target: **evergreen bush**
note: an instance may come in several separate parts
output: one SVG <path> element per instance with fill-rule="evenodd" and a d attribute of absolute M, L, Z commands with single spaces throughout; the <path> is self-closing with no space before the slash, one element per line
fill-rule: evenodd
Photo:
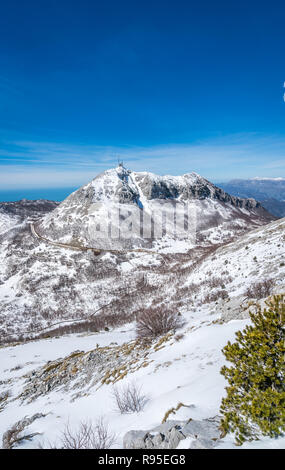
<path fill-rule="evenodd" d="M 234 432 L 236 437 L 237 444 L 241 445 L 246 440 L 258 439 L 260 435 L 276 437 L 285 431 L 285 338 L 285 305 L 284 300 L 285 296 L 281 294 L 269 298 L 266 302 L 266 306 L 263 310 L 258 304 L 256 312 L 250 312 L 251 325 L 246 326 L 244 330 L 236 333 L 236 342 L 227 344 L 223 350 L 223 353 L 232 366 L 223 366 L 220 373 L 225 377 L 229 384 L 226 388 L 227 396 L 222 399 L 221 408 L 222 417 L 221 426 L 223 433 Z"/>

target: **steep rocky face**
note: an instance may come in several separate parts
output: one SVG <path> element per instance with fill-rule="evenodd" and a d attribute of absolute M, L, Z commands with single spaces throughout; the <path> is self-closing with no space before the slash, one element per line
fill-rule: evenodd
<path fill-rule="evenodd" d="M 206 179 L 195 173 L 186 174 L 180 177 L 166 176 L 157 176 L 150 173 L 134 173 L 134 178 L 141 190 L 143 194 L 148 200 L 155 199 L 178 199 L 185 201 L 193 199 L 202 200 L 208 198 L 214 199 L 231 204 L 236 207 L 245 207 L 249 209 L 254 208 L 260 208 L 262 205 L 253 199 L 244 199 L 232 196 L 228 194 L 223 190 L 214 185 Z"/>

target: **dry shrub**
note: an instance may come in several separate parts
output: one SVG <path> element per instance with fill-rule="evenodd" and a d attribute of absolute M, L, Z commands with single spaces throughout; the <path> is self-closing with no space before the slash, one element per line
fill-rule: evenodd
<path fill-rule="evenodd" d="M 205 282 L 212 288 L 220 288 L 225 289 L 225 286 L 231 282 L 233 280 L 231 276 L 226 276 L 228 277 L 222 277 L 218 278 L 218 277 L 211 278 L 207 281 Z"/>
<path fill-rule="evenodd" d="M 10 390 L 6 390 L 2 392 L 0 392 L 0 404 L 6 400 L 11 396 L 11 392 Z M 11 368 L 11 372 L 13 370 L 16 370 L 16 368 L 12 369 Z"/>
<path fill-rule="evenodd" d="M 116 435 L 110 432 L 107 424 L 103 418 L 99 418 L 95 424 L 91 422 L 86 422 L 82 421 L 77 429 L 72 429 L 69 424 L 66 425 L 61 437 L 60 441 L 59 446 L 53 446 L 53 448 L 70 449 L 108 449 L 115 443 Z"/>
<path fill-rule="evenodd" d="M 165 334 L 171 330 L 175 331 L 183 326 L 184 322 L 179 313 L 169 309 L 163 305 L 162 306 L 145 308 L 138 314 L 136 324 L 136 333 L 138 338 L 149 337 L 156 337 Z"/>
<path fill-rule="evenodd" d="M 223 289 L 213 293 L 207 293 L 204 298 L 201 302 L 201 304 L 215 302 L 220 299 L 222 299 L 224 300 L 228 298 L 228 293 L 227 291 Z"/>
<path fill-rule="evenodd" d="M 183 339 L 185 336 L 184 334 L 178 334 L 174 336 L 174 338 L 177 342 Z"/>
<path fill-rule="evenodd" d="M 269 296 L 271 293 L 274 283 L 273 279 L 268 279 L 261 281 L 253 284 L 247 289 L 245 293 L 247 297 L 254 299 L 261 299 Z"/>
<path fill-rule="evenodd" d="M 121 414 L 129 413 L 138 412 L 142 411 L 149 399 L 142 391 L 140 387 L 134 382 L 121 387 L 114 386 L 112 394 L 114 399 L 116 403 L 117 408 Z"/>
<path fill-rule="evenodd" d="M 23 432 L 26 426 L 24 422 L 20 421 L 16 423 L 3 434 L 2 439 L 2 448 L 5 449 L 11 449 L 15 447 L 21 443 L 26 440 L 31 440 L 37 435 L 41 433 L 37 433 L 39 432 L 28 434 L 23 434 Z"/>
<path fill-rule="evenodd" d="M 19 423 L 16 423 L 3 434 L 2 441 L 2 448 L 5 449 L 12 449 L 16 444 L 20 443 L 23 439 L 23 438 L 22 434 L 23 428 Z"/>
<path fill-rule="evenodd" d="M 167 411 L 164 416 L 162 422 L 162 424 L 166 422 L 167 422 L 168 417 L 172 414 L 176 414 L 176 410 L 177 411 L 182 407 L 187 407 L 189 406 L 181 402 L 179 402 L 176 407 L 173 407 L 168 410 Z"/>

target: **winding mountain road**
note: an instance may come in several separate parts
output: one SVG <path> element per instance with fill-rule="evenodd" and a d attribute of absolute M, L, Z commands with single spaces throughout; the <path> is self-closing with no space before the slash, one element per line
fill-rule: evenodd
<path fill-rule="evenodd" d="M 70 249 L 78 251 L 87 251 L 91 250 L 94 254 L 98 256 L 103 253 L 107 253 L 107 252 L 115 254 L 125 254 L 131 252 L 143 253 L 161 256 L 164 261 L 164 256 L 160 253 L 149 250 L 142 249 L 138 248 L 139 249 L 125 250 L 102 249 L 91 247 L 81 247 L 74 245 L 56 242 L 46 238 L 38 234 L 34 226 L 34 222 L 30 222 L 30 226 L 31 232 L 34 238 L 41 240 L 51 245 L 61 247 L 61 248 Z"/>

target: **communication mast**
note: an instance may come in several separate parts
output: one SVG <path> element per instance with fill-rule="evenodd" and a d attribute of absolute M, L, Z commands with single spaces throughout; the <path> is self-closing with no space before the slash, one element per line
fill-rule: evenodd
<path fill-rule="evenodd" d="M 124 167 L 123 160 L 120 160 L 118 156 L 118 167 Z"/>

